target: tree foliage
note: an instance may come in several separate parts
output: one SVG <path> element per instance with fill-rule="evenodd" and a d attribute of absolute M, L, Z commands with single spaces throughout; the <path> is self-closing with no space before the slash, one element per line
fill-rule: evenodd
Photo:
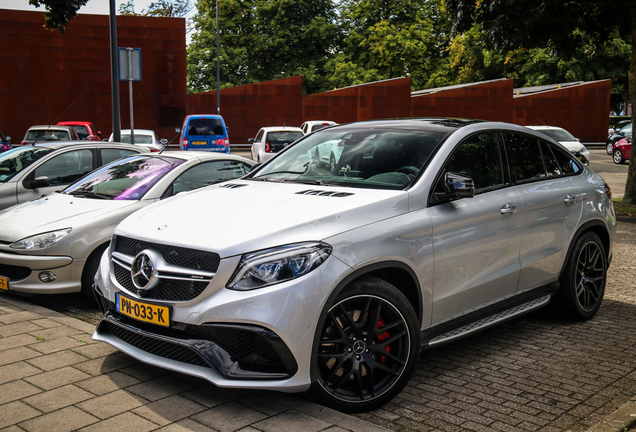
<path fill-rule="evenodd" d="M 52 31 L 59 30 L 63 35 L 65 32 L 65 25 L 69 23 L 70 20 L 77 16 L 77 11 L 89 1 L 87 0 L 29 0 L 29 4 L 37 8 L 37 7 L 44 6 L 46 10 L 44 14 L 45 22 L 43 29 Z"/>
<path fill-rule="evenodd" d="M 520 0 L 445 0 L 450 15 L 454 17 L 453 29 L 456 34 L 468 30 L 477 23 L 483 30 L 486 41 L 491 47 L 500 51 L 506 51 L 522 49 L 542 48 L 558 53 L 564 58 L 571 58 L 578 49 L 586 44 L 593 50 L 598 50 L 609 40 L 619 39 L 631 42 L 632 49 L 627 77 L 629 97 L 632 107 L 636 109 L 636 1 L 631 0 Z M 636 163 L 632 157 L 629 165 L 627 181 L 623 201 L 629 204 L 636 204 Z M 632 122 L 636 121 L 636 110 L 632 109 Z"/>
<path fill-rule="evenodd" d="M 118 11 L 120 15 L 137 16 L 170 17 L 175 18 L 186 17 L 192 9 L 192 6 L 190 0 L 158 0 L 149 4 L 148 9 L 144 9 L 137 14 L 134 9 L 134 0 L 128 0 L 128 3 L 121 3 Z"/>
<path fill-rule="evenodd" d="M 322 91 L 325 87 L 325 65 L 330 53 L 339 42 L 339 29 L 335 22 L 336 14 L 333 0 L 219 0 L 221 87 L 245 84 L 303 74 L 303 84 L 306 92 Z M 212 0 L 197 0 L 198 13 L 194 16 L 195 32 L 188 50 L 188 76 L 190 89 L 196 91 L 216 89 L 216 2 Z"/>

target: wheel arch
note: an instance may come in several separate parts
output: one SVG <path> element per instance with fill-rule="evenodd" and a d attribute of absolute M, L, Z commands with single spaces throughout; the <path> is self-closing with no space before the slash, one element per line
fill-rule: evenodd
<path fill-rule="evenodd" d="M 103 253 L 110 243 L 110 239 L 98 243 L 88 256 L 85 262 L 84 267 L 82 270 L 82 278 L 84 278 L 85 273 L 89 264 L 94 257 L 99 253 L 99 254 Z M 101 253 L 100 251 L 101 248 Z"/>
<path fill-rule="evenodd" d="M 593 232 L 599 237 L 603 245 L 606 255 L 607 266 L 609 267 L 610 260 L 609 254 L 611 243 L 611 239 L 610 234 L 604 222 L 600 220 L 593 220 L 585 223 L 580 227 L 572 237 L 572 239 L 570 243 L 560 272 L 559 279 L 562 277 L 574 247 L 578 238 L 587 232 Z"/>

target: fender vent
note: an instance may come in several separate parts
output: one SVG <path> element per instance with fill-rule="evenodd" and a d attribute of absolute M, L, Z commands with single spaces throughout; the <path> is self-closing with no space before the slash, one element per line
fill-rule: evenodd
<path fill-rule="evenodd" d="M 229 183 L 221 185 L 218 187 L 232 189 L 247 186 L 246 184 L 240 184 Z"/>
<path fill-rule="evenodd" d="M 331 197 L 346 197 L 354 194 L 352 193 L 339 192 L 331 191 L 311 190 L 307 190 L 305 191 L 297 192 L 297 194 L 308 195 L 324 196 Z"/>

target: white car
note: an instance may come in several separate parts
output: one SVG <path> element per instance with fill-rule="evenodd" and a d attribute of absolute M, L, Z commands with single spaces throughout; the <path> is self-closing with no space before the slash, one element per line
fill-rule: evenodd
<path fill-rule="evenodd" d="M 296 127 L 278 126 L 276 127 L 264 127 L 260 129 L 255 138 L 250 138 L 248 141 L 252 143 L 251 150 L 251 158 L 258 163 L 262 163 L 266 162 L 270 159 L 277 153 L 295 141 L 304 136 L 302 129 Z"/>
<path fill-rule="evenodd" d="M 155 131 L 143 129 L 134 129 L 134 144 L 147 147 L 152 152 L 160 152 L 168 142 L 165 138 L 158 140 Z M 122 129 L 120 142 L 130 144 L 131 142 L 131 129 Z M 114 134 L 111 134 L 108 141 L 113 143 L 114 139 Z"/>
<path fill-rule="evenodd" d="M 250 171 L 253 162 L 240 156 L 202 152 L 178 152 L 166 154 L 141 153 L 114 161 L 91 173 L 57 193 L 14 206 L 0 213 L 0 289 L 41 294 L 81 292 L 89 298 L 93 297 L 91 288 L 98 263 L 111 238 L 115 226 L 127 216 L 144 207 L 183 192 L 243 176 Z M 191 214 L 194 221 L 199 215 Z"/>
<path fill-rule="evenodd" d="M 332 121 L 324 120 L 313 120 L 311 121 L 307 121 L 302 124 L 300 128 L 302 129 L 304 134 L 309 134 L 320 129 L 330 126 L 337 125 L 337 123 Z"/>
<path fill-rule="evenodd" d="M 586 165 L 589 165 L 590 157 L 590 151 L 581 143 L 579 139 L 570 134 L 567 130 L 559 127 L 541 125 L 539 126 L 525 126 L 531 129 L 538 131 L 558 142 L 569 150 L 582 162 Z"/>

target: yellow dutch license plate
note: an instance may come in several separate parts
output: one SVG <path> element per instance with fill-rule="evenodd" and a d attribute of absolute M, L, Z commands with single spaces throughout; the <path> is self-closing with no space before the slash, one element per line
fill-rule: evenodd
<path fill-rule="evenodd" d="M 116 310 L 122 314 L 137 320 L 146 322 L 162 326 L 169 327 L 170 325 L 170 308 L 168 307 L 137 301 L 121 295 L 117 292 L 116 297 Z"/>
<path fill-rule="evenodd" d="M 4 290 L 8 290 L 8 279 L 3 277 L 0 277 L 0 289 Z"/>
<path fill-rule="evenodd" d="M 205 141 L 192 141 L 192 145 L 207 145 L 207 142 Z"/>

